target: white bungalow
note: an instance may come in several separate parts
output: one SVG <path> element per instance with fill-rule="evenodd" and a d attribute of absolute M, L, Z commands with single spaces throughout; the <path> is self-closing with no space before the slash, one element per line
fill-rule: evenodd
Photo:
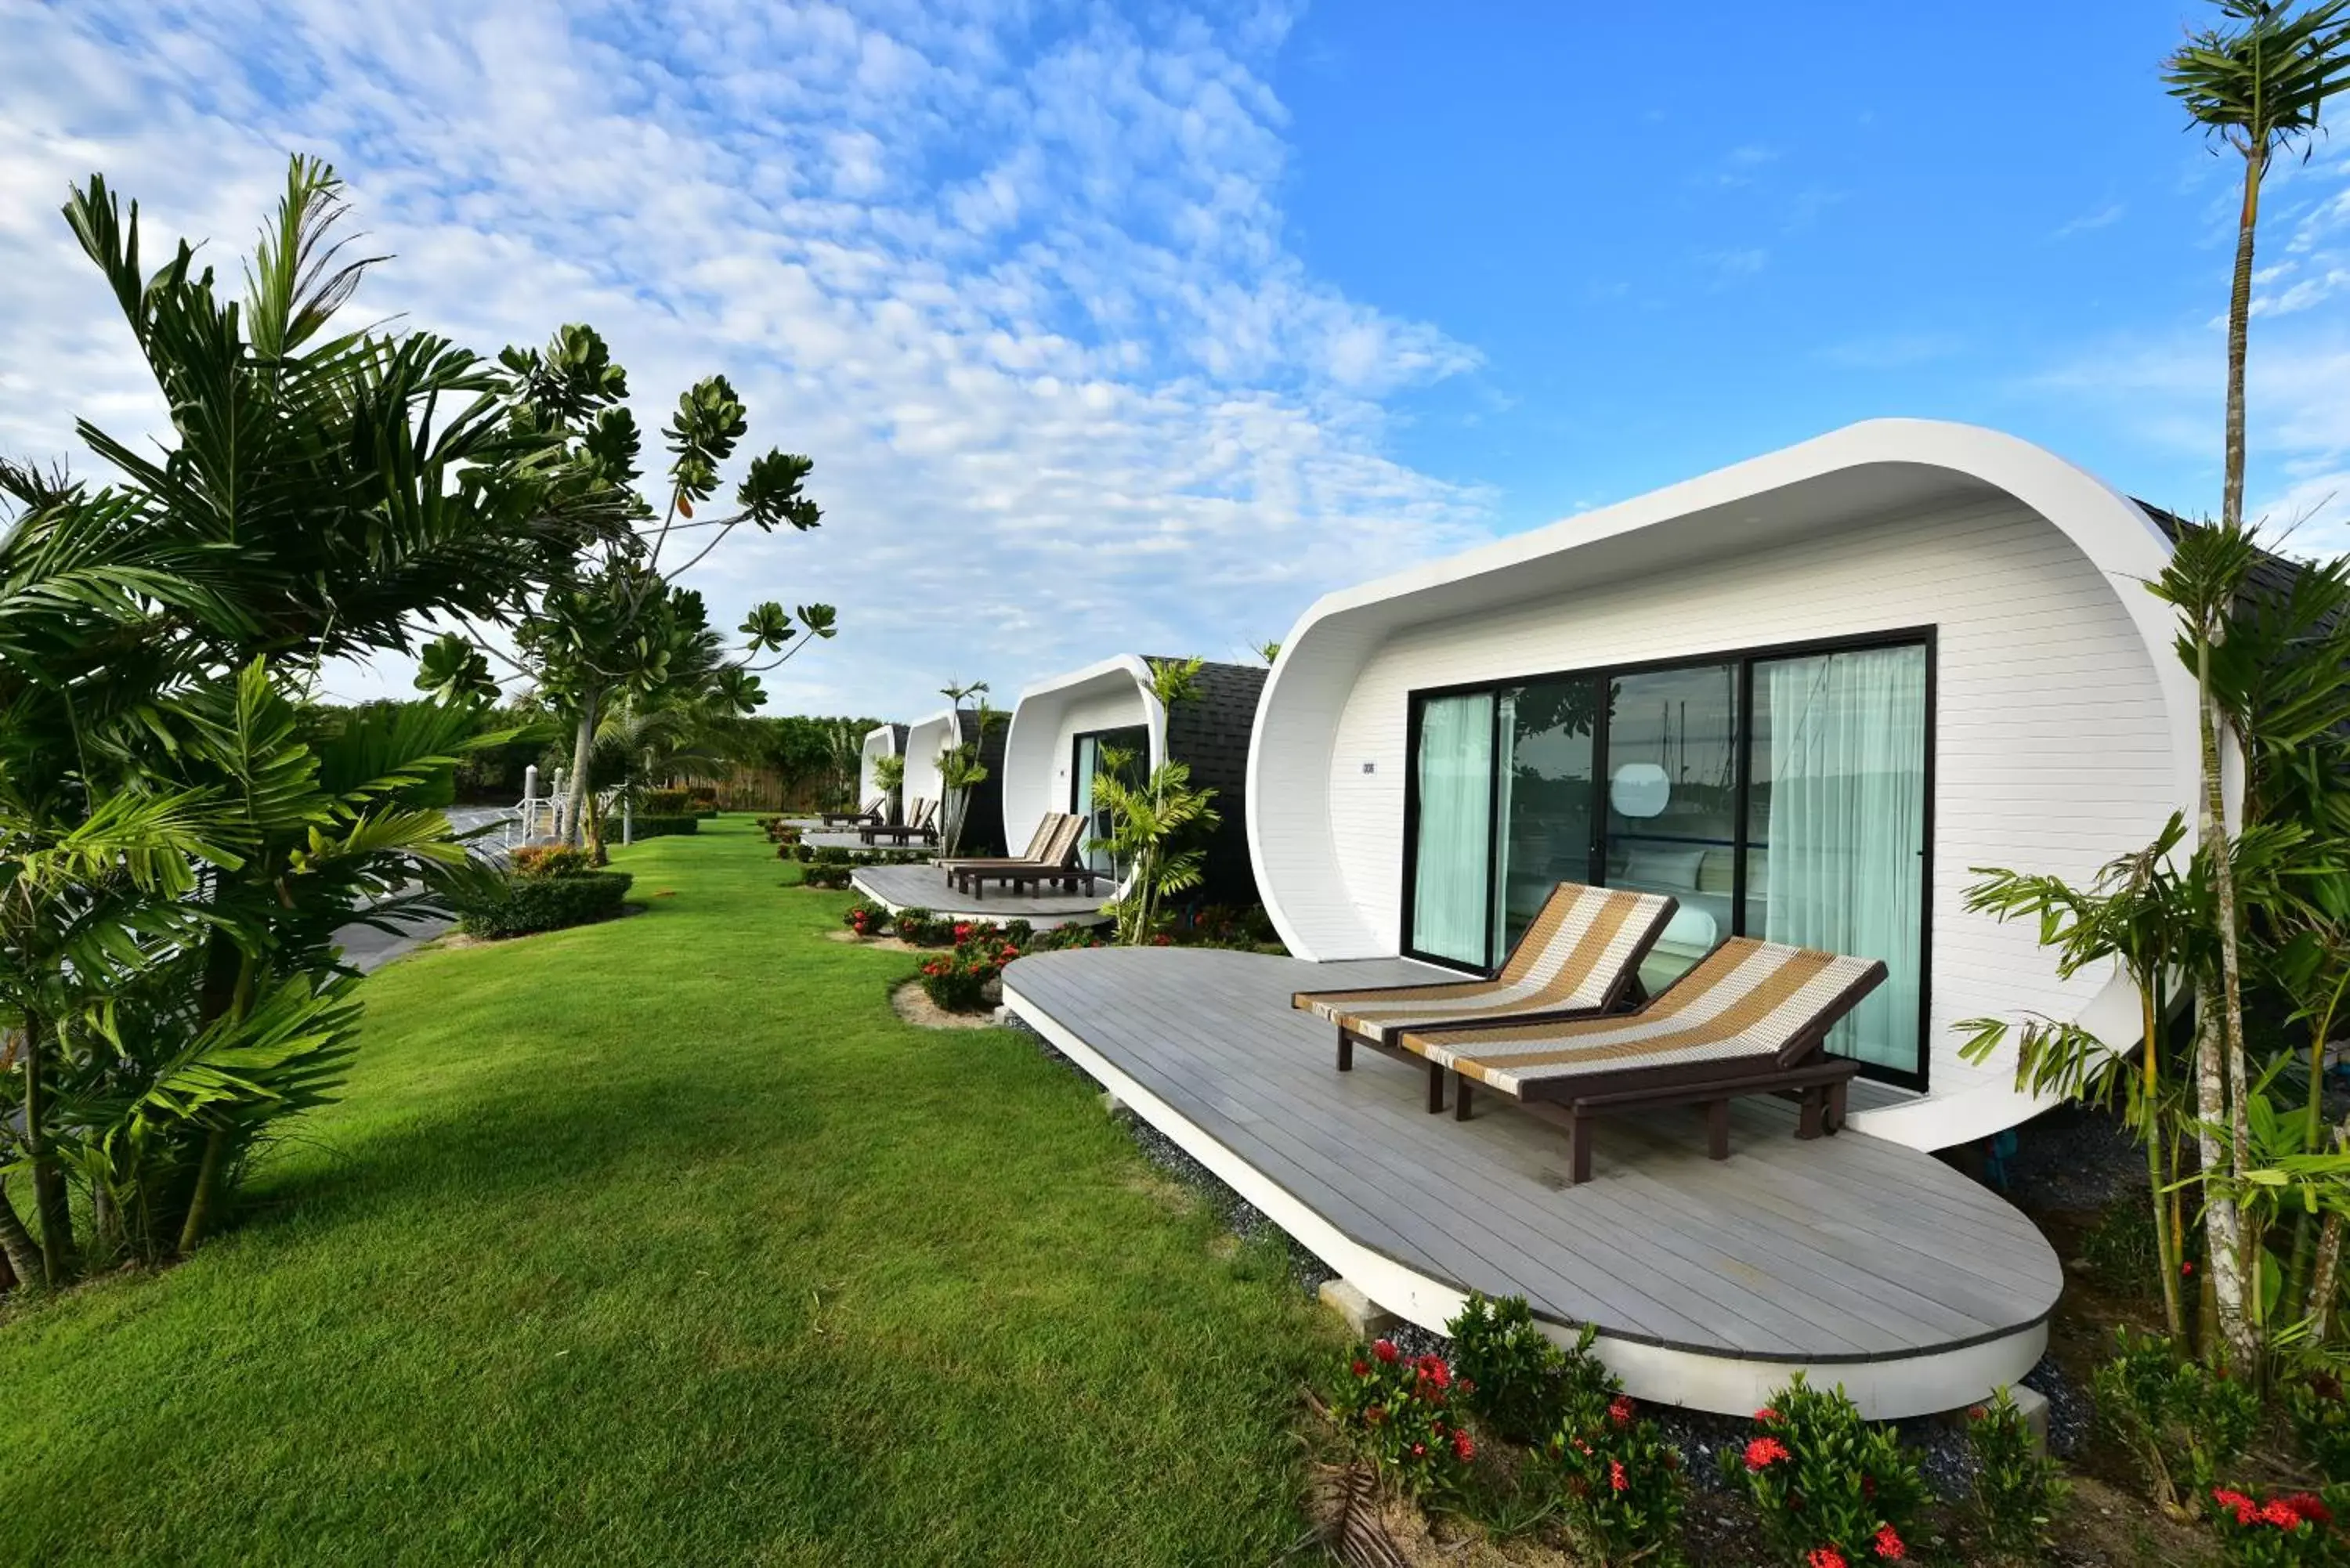
<path fill-rule="evenodd" d="M 1000 800 L 1005 729 L 999 723 L 980 735 L 977 712 L 968 709 L 948 709 L 907 726 L 903 743 L 906 761 L 900 792 L 900 812 L 910 812 L 916 800 L 941 801 L 944 790 L 940 763 L 946 753 L 957 744 L 978 739 L 981 763 L 988 769 L 989 779 L 971 790 L 959 851 L 967 857 L 1004 854 L 1000 836 L 1002 818 Z"/>
<path fill-rule="evenodd" d="M 1292 631 L 1259 714 L 1250 786 L 1252 847 L 1267 910 L 1293 954 L 1323 961 L 1400 954 L 1472 971 L 1494 965 L 1548 887 L 1562 878 L 1673 893 L 1682 908 L 1643 978 L 1668 981 L 1722 937 L 1742 934 L 1884 959 L 1892 974 L 1835 1042 L 1893 1089 L 1853 1117 L 1854 1127 L 1930 1150 L 2012 1127 L 2039 1107 L 2012 1090 L 2012 1061 L 1962 1062 L 1958 1020 L 2028 1011 L 2114 1026 L 2137 1015 L 2126 983 L 2090 975 L 2062 981 L 2029 923 L 2003 925 L 1962 907 L 1977 867 L 2014 867 L 2078 877 L 2150 839 L 2173 809 L 2190 807 L 2197 768 L 2192 685 L 2173 650 L 2171 613 L 2142 586 L 2168 560 L 2168 537 L 2147 511 L 2085 472 L 2013 437 L 1956 423 L 1870 421 L 1650 494 L 1322 598 Z"/>
<path fill-rule="evenodd" d="M 1145 774 L 1171 758 L 1190 764 L 1193 787 L 1212 789 L 1222 825 L 1211 838 L 1201 901 L 1243 906 L 1255 902 L 1245 831 L 1246 759 L 1258 701 L 1268 672 L 1263 667 L 1203 663 L 1197 682 L 1199 697 L 1169 713 L 1154 693 L 1150 660 L 1128 653 L 1035 682 L 1020 692 L 1003 746 L 1002 826 L 1006 845 L 1025 845 L 1046 813 L 1071 813 L 1090 819 L 1089 839 L 1106 835 L 1108 826 L 1094 805 L 1093 784 L 1112 759 L 1124 754 L 1137 774 Z M 1105 873 L 1114 870 L 1105 851 L 1087 849 L 1087 864 Z"/>
<path fill-rule="evenodd" d="M 1470 1289 L 1525 1294 L 1555 1336 L 1596 1325 L 1600 1352 L 1640 1397 L 1734 1413 L 1804 1367 L 1883 1417 L 1953 1407 L 2021 1376 L 2041 1355 L 2063 1272 L 2050 1246 L 2018 1212 L 1928 1153 L 2013 1126 L 2038 1107 L 2012 1089 L 2012 1061 L 1962 1062 L 1958 1022 L 1984 1014 L 2077 1017 L 2116 1042 L 2136 1037 L 2136 998 L 2107 975 L 2060 980 L 2029 925 L 2002 925 L 1963 908 L 1977 867 L 2006 866 L 2085 877 L 2192 804 L 2197 773 L 2193 689 L 2173 651 L 2170 613 L 2143 586 L 2169 556 L 2160 521 L 2092 475 L 2019 439 L 1950 422 L 1868 421 L 1632 500 L 1324 597 L 1292 629 L 1261 699 L 1247 773 L 1248 835 L 1259 892 L 1292 957 L 1130 950 L 1035 955 L 1006 971 L 1007 1004 L 1118 1098 L 1221 1176 L 1385 1311 L 1439 1328 Z M 1373 1054 L 1355 1071 L 1334 1071 L 1328 1025 L 1289 1006 L 1291 992 L 1425 982 L 1490 971 L 1558 880 L 1670 892 L 1680 909 L 1641 974 L 1651 990 L 1740 933 L 1884 960 L 1890 976 L 1825 1042 L 1866 1068 L 1843 1135 L 1798 1142 L 1790 1113 L 1768 1100 L 1741 1100 L 1731 1158 L 1706 1158 L 1686 1113 L 1638 1113 L 1581 1185 L 1566 1184 L 1562 1136 L 1528 1104 L 1456 1121 L 1423 1113 L 1417 1069 Z"/>
<path fill-rule="evenodd" d="M 884 722 L 868 732 L 862 742 L 857 797 L 859 805 L 884 792 L 876 775 L 877 764 L 883 757 L 904 756 L 908 725 Z M 894 792 L 885 809 L 885 819 L 898 821 L 899 801 Z"/>

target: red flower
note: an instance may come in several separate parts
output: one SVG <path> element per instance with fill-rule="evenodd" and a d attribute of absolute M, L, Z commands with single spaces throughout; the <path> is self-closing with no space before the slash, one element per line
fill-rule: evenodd
<path fill-rule="evenodd" d="M 1619 1493 L 1627 1490 L 1628 1482 L 1624 1467 L 1620 1460 L 1610 1459 L 1610 1483 L 1612 1490 Z"/>
<path fill-rule="evenodd" d="M 1001 951 L 1001 960 L 1007 962 L 1020 956 L 1020 950 L 1017 947 L 1006 945 Z"/>
<path fill-rule="evenodd" d="M 1611 1421 L 1618 1427 L 1627 1426 L 1632 1420 L 1636 1407 L 1631 1397 L 1620 1394 L 1609 1405 L 1607 1414 Z"/>
<path fill-rule="evenodd" d="M 2180 1266 L 2181 1276 L 2192 1276 L 2195 1267 L 2192 1260 L 2182 1260 Z"/>
<path fill-rule="evenodd" d="M 1162 947 L 1172 945 L 1172 939 L 1170 935 L 1164 933 L 1160 933 L 1153 938 L 1153 945 Z"/>
<path fill-rule="evenodd" d="M 1808 1568 L 1848 1568 L 1847 1561 L 1837 1548 L 1830 1544 L 1814 1548 L 1807 1553 L 1806 1562 Z"/>
<path fill-rule="evenodd" d="M 1978 1422 L 1987 1418 L 1989 1412 L 1985 1407 L 1978 1405 L 1970 1407 L 1967 1413 L 1969 1420 Z"/>
<path fill-rule="evenodd" d="M 2289 1532 L 2298 1529 L 2303 1522 L 2302 1515 L 2282 1498 L 2271 1501 L 2259 1511 L 2259 1519 L 2282 1531 Z"/>
<path fill-rule="evenodd" d="M 1878 1557 L 1887 1560 L 1900 1560 L 1906 1555 L 1906 1548 L 1892 1525 L 1887 1524 L 1880 1527 L 1874 1537 L 1874 1551 Z"/>
<path fill-rule="evenodd" d="M 2323 1526 L 2331 1524 L 2333 1521 L 2331 1511 L 2318 1496 L 2305 1492 L 2297 1492 L 2285 1495 L 2278 1501 L 2293 1511 L 2302 1520 Z"/>
<path fill-rule="evenodd" d="M 1430 1355 L 1418 1358 L 1415 1364 L 1417 1377 L 1440 1391 L 1449 1387 L 1451 1381 L 1450 1370 L 1446 1362 L 1440 1356 Z"/>
<path fill-rule="evenodd" d="M 1351 1368 L 1353 1376 L 1359 1378 L 1367 1376 L 1369 1370 L 1367 1363 L 1357 1357 L 1351 1364 Z"/>
<path fill-rule="evenodd" d="M 1413 1459 L 1425 1458 L 1427 1450 L 1424 1443 L 1415 1442 L 1410 1449 Z"/>
<path fill-rule="evenodd" d="M 1399 1352 L 1392 1341 L 1383 1338 L 1377 1341 L 1372 1347 L 1374 1355 L 1381 1362 L 1387 1364 L 1393 1364 L 1399 1359 Z"/>
<path fill-rule="evenodd" d="M 1374 1427 L 1383 1424 L 1386 1418 L 1386 1413 L 1383 1407 L 1378 1406 L 1371 1406 L 1365 1411 L 1365 1419 L 1367 1424 Z"/>
<path fill-rule="evenodd" d="M 955 939 L 959 941 L 967 940 L 972 933 L 972 928 L 968 922 L 955 924 L 952 929 Z"/>
<path fill-rule="evenodd" d="M 1473 1458 L 1475 1451 L 1475 1445 L 1465 1431 L 1456 1431 L 1453 1435 L 1453 1445 L 1456 1456 L 1461 1461 L 1466 1462 Z"/>
<path fill-rule="evenodd" d="M 1758 1423 L 1774 1422 L 1780 1419 L 1780 1414 L 1775 1408 L 1766 1406 L 1755 1411 L 1752 1419 Z"/>
<path fill-rule="evenodd" d="M 2231 1511 L 2240 1525 L 2249 1526 L 2260 1517 L 2258 1506 L 2245 1494 L 2226 1489 L 2215 1487 L 2211 1494 L 2214 1500 L 2221 1508 Z"/>
<path fill-rule="evenodd" d="M 1744 1451 L 1744 1461 L 1750 1471 L 1760 1471 L 1774 1462 L 1793 1457 L 1786 1447 L 1776 1437 L 1764 1437 L 1748 1442 Z"/>

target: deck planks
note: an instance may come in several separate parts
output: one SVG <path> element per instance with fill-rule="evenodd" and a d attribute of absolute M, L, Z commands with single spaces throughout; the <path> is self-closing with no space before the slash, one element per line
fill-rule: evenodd
<path fill-rule="evenodd" d="M 1093 894 L 1052 892 L 1015 893 L 1002 884 L 991 885 L 981 898 L 957 891 L 948 881 L 944 870 L 929 864 L 862 866 L 851 873 L 854 887 L 894 909 L 923 908 L 941 917 L 1005 922 L 1021 919 L 1040 929 L 1076 922 L 1098 922 L 1102 918 L 1099 911 L 1111 892 L 1106 881 Z"/>
<path fill-rule="evenodd" d="M 1457 1287 L 1525 1295 L 1542 1314 L 1634 1340 L 1717 1355 L 1804 1361 L 1856 1361 L 1929 1353 L 2015 1333 L 2043 1319 L 2062 1289 L 2061 1267 L 2043 1237 L 2017 1211 L 1931 1156 L 1852 1132 L 1806 1143 L 1792 1138 L 1793 1109 L 1770 1100 L 1737 1102 L 1730 1161 L 1706 1160 L 1700 1118 L 1677 1108 L 1602 1121 L 1592 1182 L 1567 1189 L 1564 1133 L 1489 1093 L 1469 1124 L 1424 1112 L 1422 1071 L 1358 1048 L 1354 1073 L 1336 1073 L 1331 1026 L 1287 1005 L 1293 991 L 1423 981 L 1435 971 L 1400 960 L 1322 964 L 1222 950 L 1106 949 L 1024 957 L 1006 972 L 1007 999 L 1066 1028 L 1185 1118 L 1361 1244 Z"/>

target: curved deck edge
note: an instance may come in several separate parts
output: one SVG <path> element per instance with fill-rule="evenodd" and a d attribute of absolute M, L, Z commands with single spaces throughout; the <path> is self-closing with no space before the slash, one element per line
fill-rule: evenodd
<path fill-rule="evenodd" d="M 1593 1348 L 1636 1398 L 1721 1414 L 1744 1415 L 1760 1407 L 1798 1370 L 1817 1386 L 1841 1386 L 1868 1419 L 1892 1419 L 1963 1407 L 2022 1377 L 2045 1352 L 2049 1332 L 2045 1316 L 2011 1331 L 1905 1355 L 1841 1359 L 1784 1359 L 1695 1349 L 1601 1330 Z M 1440 1334 L 1466 1300 L 1463 1288 L 1364 1244 L 1230 1149 L 1109 1061 L 1038 1004 L 1020 995 L 1014 970 L 1003 976 L 1003 1002 L 1013 1012 L 1127 1106 L 1193 1158 L 1377 1305 L 1422 1328 Z M 1582 1326 L 1538 1316 L 1545 1334 L 1563 1345 L 1574 1345 Z"/>

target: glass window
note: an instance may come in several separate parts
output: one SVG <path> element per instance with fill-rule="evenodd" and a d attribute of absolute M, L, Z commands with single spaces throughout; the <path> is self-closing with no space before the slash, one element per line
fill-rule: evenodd
<path fill-rule="evenodd" d="M 1606 753 L 1607 777 L 1606 884 L 1673 896 L 1679 909 L 1642 968 L 1642 981 L 1652 992 L 1676 978 L 1736 930 L 1734 901 L 1739 734 L 1737 664 L 1717 663 L 1624 674 L 1613 680 Z"/>
<path fill-rule="evenodd" d="M 1496 900 L 1495 955 L 1510 951 L 1559 881 L 1593 883 L 1591 858 L 1594 843 L 1594 768 L 1600 679 L 1592 675 L 1530 682 L 1501 692 L 1498 732 L 1503 750 L 1496 773 L 1503 834 L 1498 844 L 1500 899 Z"/>
<path fill-rule="evenodd" d="M 1486 967 L 1492 919 L 1489 884 L 1494 800 L 1493 748 L 1495 696 L 1487 692 L 1422 699 L 1419 704 L 1414 781 L 1417 818 L 1411 887 L 1411 949 L 1424 955 L 1480 968 Z"/>
<path fill-rule="evenodd" d="M 1679 908 L 1640 972 L 1651 993 L 1669 983 L 1727 938 L 1742 934 L 1886 961 L 1890 977 L 1830 1036 L 1829 1046 L 1900 1081 L 1922 1084 L 1928 648 L 1916 644 L 1772 657 L 1762 654 L 1661 669 L 1548 677 L 1479 691 L 1413 698 L 1412 824 L 1407 875 L 1409 950 L 1424 957 L 1489 971 L 1499 964 L 1558 882 L 1574 880 L 1671 895 Z"/>
<path fill-rule="evenodd" d="M 1926 649 L 1912 645 L 1756 661 L 1753 673 L 1754 742 L 1749 805 L 1750 867 L 1744 929 L 1768 940 L 1886 961 L 1888 979 L 1830 1033 L 1829 1049 L 1907 1075 L 1919 1072 L 1926 722 Z"/>
<path fill-rule="evenodd" d="M 1096 778 L 1107 773 L 1131 785 L 1143 782 L 1149 761 L 1149 732 L 1146 727 L 1133 726 L 1076 735 L 1071 813 L 1086 819 L 1087 826 L 1082 857 L 1087 868 L 1107 875 L 1118 874 L 1111 852 L 1096 842 L 1108 837 L 1111 827 L 1107 808 L 1096 805 L 1093 788 Z"/>

